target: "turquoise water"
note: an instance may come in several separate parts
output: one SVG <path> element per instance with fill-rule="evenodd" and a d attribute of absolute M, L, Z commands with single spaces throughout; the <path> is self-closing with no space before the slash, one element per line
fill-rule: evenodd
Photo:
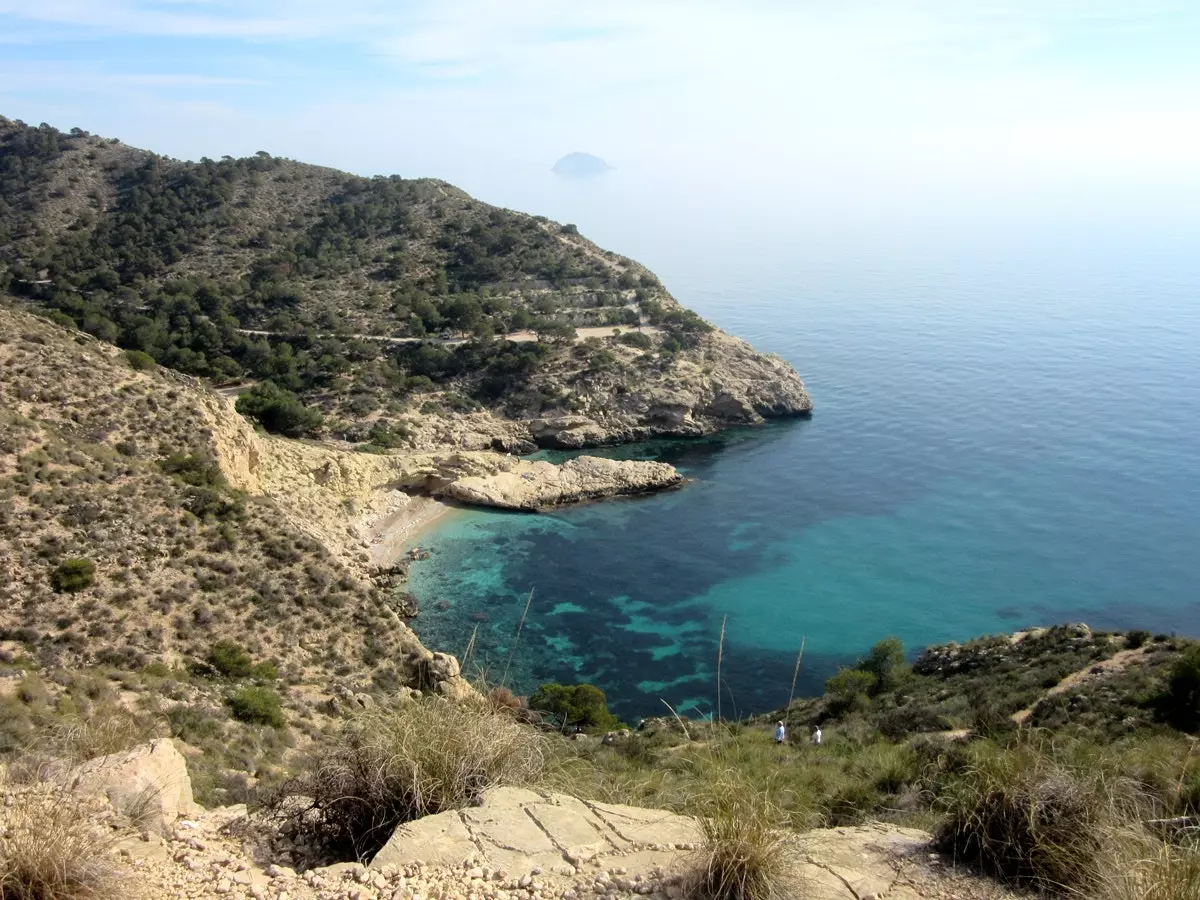
<path fill-rule="evenodd" d="M 475 631 L 475 662 L 526 691 L 548 680 L 595 682 L 627 719 L 665 713 L 664 701 L 698 716 L 715 708 L 718 634 L 727 619 L 722 671 L 723 713 L 760 711 L 785 703 L 800 642 L 806 647 L 797 693 L 813 692 L 834 669 L 886 634 L 897 634 L 910 647 L 1031 625 L 1083 620 L 1092 625 L 1200 633 L 1200 264 L 1188 258 L 1099 244 L 1056 256 L 1031 243 L 992 253 L 942 250 L 865 261 L 741 256 L 735 262 L 646 247 L 625 248 L 656 268 L 680 299 L 727 329 L 789 359 L 803 375 L 817 406 L 814 417 L 697 441 L 662 442 L 621 452 L 672 461 L 694 481 L 684 489 L 657 497 L 587 506 L 539 516 L 463 512 L 427 538 L 435 556 L 413 568 L 412 587 L 423 607 L 414 627 L 429 645 L 462 654 Z M 534 595 L 515 655 L 513 641 L 530 590 Z"/>

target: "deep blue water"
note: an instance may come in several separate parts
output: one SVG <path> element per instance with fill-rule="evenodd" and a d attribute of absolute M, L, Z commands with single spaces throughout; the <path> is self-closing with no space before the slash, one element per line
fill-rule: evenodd
<path fill-rule="evenodd" d="M 725 328 L 794 363 L 817 403 L 814 417 L 697 441 L 664 442 L 623 451 L 677 464 L 694 482 L 673 493 L 530 516 L 463 512 L 425 538 L 435 557 L 414 567 L 412 586 L 423 607 L 415 627 L 426 643 L 461 655 L 476 630 L 474 662 L 501 681 L 530 589 L 534 596 L 507 679 L 523 691 L 549 680 L 596 682 L 626 719 L 665 713 L 664 700 L 697 716 L 714 710 L 719 632 L 727 616 L 722 675 L 723 713 L 766 710 L 787 701 L 797 649 L 806 644 L 797 694 L 817 691 L 825 677 L 885 635 L 896 634 L 910 647 L 1061 621 L 1200 633 L 1200 265 L 1185 253 L 1099 241 L 1054 254 L 1032 239 L 982 251 L 968 244 L 834 258 L 748 250 L 733 258 L 689 253 L 635 239 L 620 247 L 656 269 L 679 299 Z"/>

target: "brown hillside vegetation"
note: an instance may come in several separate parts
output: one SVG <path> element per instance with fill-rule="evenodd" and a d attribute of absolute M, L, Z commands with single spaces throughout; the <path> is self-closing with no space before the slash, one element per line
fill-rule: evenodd
<path fill-rule="evenodd" d="M 20 641 L 45 664 L 100 663 L 132 669 L 152 661 L 174 664 L 188 658 L 203 658 L 214 641 L 233 636 L 258 659 L 273 659 L 295 675 L 310 668 L 380 674 L 388 682 L 406 674 L 395 670 L 420 646 L 389 604 L 388 595 L 345 557 L 330 553 L 316 536 L 294 527 L 275 501 L 234 490 L 217 464 L 222 417 L 254 438 L 253 433 L 215 397 L 171 372 L 133 370 L 120 350 L 0 306 L 0 599 L 0 623 L 7 639 Z M 86 574 L 64 583 L 73 559 Z"/>

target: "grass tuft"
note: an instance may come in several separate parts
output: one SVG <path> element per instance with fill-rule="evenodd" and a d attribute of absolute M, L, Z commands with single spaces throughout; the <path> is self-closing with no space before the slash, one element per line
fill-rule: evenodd
<path fill-rule="evenodd" d="M 1193 843 L 1171 843 L 1149 833 L 1137 823 L 1114 831 L 1105 853 L 1097 890 L 1094 895 L 1097 900 L 1194 900 L 1200 896 L 1200 847 Z"/>
<path fill-rule="evenodd" d="M 795 896 L 796 849 L 795 836 L 786 833 L 787 818 L 759 789 L 734 768 L 714 772 L 707 795 L 701 799 L 698 821 L 702 837 L 699 858 L 692 873 L 689 896 L 701 900 L 766 900 Z"/>
<path fill-rule="evenodd" d="M 314 860 L 363 860 L 372 858 L 390 837 L 397 824 L 467 805 L 489 787 L 535 782 L 546 766 L 544 734 L 516 722 L 507 711 L 499 710 L 486 701 L 454 703 L 431 696 L 390 710 L 369 710 L 347 721 L 339 735 L 317 751 L 313 765 L 297 780 L 285 786 L 274 807 L 284 830 L 312 848 Z M 299 809 L 287 797 L 311 797 L 311 802 Z"/>
<path fill-rule="evenodd" d="M 112 838 L 88 823 L 86 812 L 78 799 L 59 793 L 31 793 L 18 795 L 0 811 L 3 828 L 0 834 L 0 897 L 10 900 L 107 900 L 125 895 L 125 887 L 120 872 L 111 861 Z"/>

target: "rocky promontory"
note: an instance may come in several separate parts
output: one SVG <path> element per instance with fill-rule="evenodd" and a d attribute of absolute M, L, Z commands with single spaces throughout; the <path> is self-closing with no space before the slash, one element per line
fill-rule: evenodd
<path fill-rule="evenodd" d="M 543 461 L 530 462 L 519 460 L 490 474 L 467 476 L 453 481 L 440 491 L 443 496 L 467 504 L 515 510 L 535 511 L 561 505 L 610 497 L 643 494 L 675 486 L 684 479 L 671 465 L 656 462 L 615 460 L 584 456 L 556 465 Z"/>
<path fill-rule="evenodd" d="M 788 363 L 728 334 L 679 302 L 648 267 L 591 242 L 576 225 L 488 205 L 443 182 L 394 176 L 367 179 L 268 155 L 188 164 L 84 133 L 0 119 L 0 155 L 22 159 L 22 175 L 0 183 L 0 232 L 20 236 L 0 245 L 0 283 L 20 303 L 116 345 L 139 348 L 138 366 L 166 366 L 242 394 L 242 412 L 265 429 L 283 435 L 385 450 L 430 451 L 495 449 L 525 453 L 537 446 L 576 449 L 663 437 L 698 436 L 812 410 L 799 375 Z M 609 168 L 600 160 L 577 153 L 560 161 L 560 167 Z"/>
<path fill-rule="evenodd" d="M 700 437 L 733 427 L 763 424 L 766 419 L 807 416 L 814 407 L 795 369 L 781 358 L 757 351 L 743 340 L 715 330 L 699 339 L 696 346 L 675 353 L 670 365 L 655 378 L 631 377 L 632 367 L 607 373 L 596 373 L 574 391 L 577 410 L 567 415 L 537 416 L 530 409 L 526 423 L 531 440 L 542 446 L 577 448 L 625 443 L 664 437 Z"/>

